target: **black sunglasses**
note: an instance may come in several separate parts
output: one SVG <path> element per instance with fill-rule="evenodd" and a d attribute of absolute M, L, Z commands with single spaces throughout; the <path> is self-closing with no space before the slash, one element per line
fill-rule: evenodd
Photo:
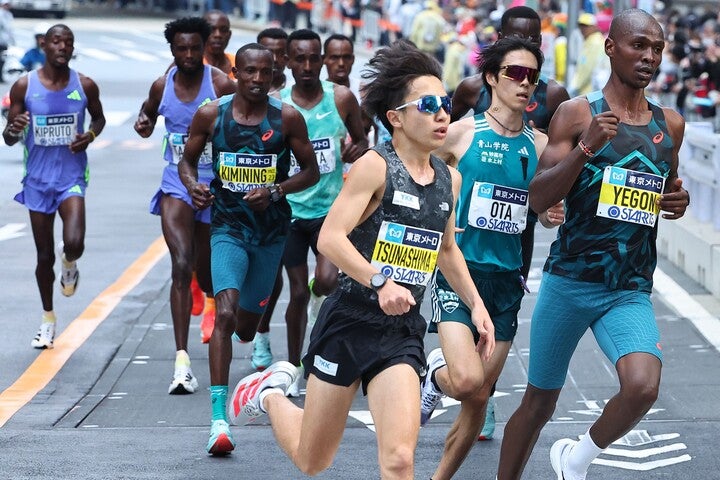
<path fill-rule="evenodd" d="M 528 67 L 516 65 L 508 65 L 500 67 L 500 70 L 506 72 L 501 75 L 504 77 L 521 83 L 526 77 L 529 83 L 536 85 L 538 84 L 540 76 L 539 70 Z"/>
<path fill-rule="evenodd" d="M 418 110 L 419 111 L 424 113 L 435 114 L 442 108 L 447 114 L 451 114 L 452 104 L 450 96 L 426 95 L 416 100 L 408 102 L 395 108 L 394 110 L 400 110 L 410 105 L 416 105 Z"/>

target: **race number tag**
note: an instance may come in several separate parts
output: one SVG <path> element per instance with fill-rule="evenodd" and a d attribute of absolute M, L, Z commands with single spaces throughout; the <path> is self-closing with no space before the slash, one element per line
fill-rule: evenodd
<path fill-rule="evenodd" d="M 172 153 L 172 163 L 176 165 L 181 161 L 187 141 L 188 137 L 188 134 L 176 133 L 168 133 L 168 140 Z M 212 142 L 207 142 L 198 161 L 198 165 L 208 165 L 212 163 Z"/>
<path fill-rule="evenodd" d="M 333 172 L 336 167 L 336 157 L 335 153 L 334 138 L 329 138 L 312 139 L 311 143 L 316 156 L 317 163 L 319 168 L 319 172 L 321 175 Z M 291 152 L 291 160 L 289 172 L 289 176 L 292 176 L 300 172 L 300 167 L 294 155 Z"/>
<path fill-rule="evenodd" d="M 662 193 L 664 186 L 664 177 L 654 174 L 638 172 L 618 167 L 608 166 L 604 170 L 597 211 L 597 216 L 653 227 L 656 223 L 661 208 L 656 202 Z"/>
<path fill-rule="evenodd" d="M 74 140 L 78 131 L 78 113 L 69 113 L 67 114 L 45 115 L 33 115 L 33 126 L 34 144 L 41 146 L 55 146 L 70 145 Z"/>
<path fill-rule="evenodd" d="M 468 213 L 468 226 L 509 234 L 520 234 L 526 227 L 528 208 L 528 191 L 484 182 L 474 182 Z"/>
<path fill-rule="evenodd" d="M 218 158 L 218 175 L 222 183 L 223 188 L 227 189 L 233 192 L 247 192 L 254 189 L 275 183 L 277 172 L 277 154 L 260 154 L 242 153 L 220 152 Z"/>
<path fill-rule="evenodd" d="M 443 233 L 385 221 L 383 221 L 380 228 L 370 263 L 386 276 L 394 281 L 407 284 L 427 286 L 435 267 Z"/>

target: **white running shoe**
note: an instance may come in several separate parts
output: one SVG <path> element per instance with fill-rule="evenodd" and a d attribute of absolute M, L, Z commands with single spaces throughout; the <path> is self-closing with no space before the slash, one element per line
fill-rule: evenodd
<path fill-rule="evenodd" d="M 565 477 L 563 471 L 567 464 L 567 459 L 572 449 L 577 442 L 568 438 L 564 438 L 556 441 L 552 446 L 550 450 L 550 455 L 551 465 L 557 476 L 557 480 L 585 480 L 585 475 L 576 479 L 570 479 L 569 477 Z"/>
<path fill-rule="evenodd" d="M 433 372 L 439 368 L 446 365 L 444 357 L 440 348 L 436 348 L 428 355 L 427 360 L 428 364 L 426 376 L 421 386 L 421 425 L 425 425 L 431 417 L 434 411 L 444 394 L 436 389 L 431 380 Z"/>
<path fill-rule="evenodd" d="M 79 272 L 77 268 L 77 262 L 73 262 L 68 268 L 64 259 L 64 246 L 63 242 L 60 242 L 57 247 L 58 253 L 61 263 L 61 267 L 60 286 L 62 295 L 68 297 L 74 295 L 79 279 Z"/>
<path fill-rule="evenodd" d="M 54 339 L 56 326 L 56 322 L 45 322 L 43 321 L 35 337 L 31 342 L 31 347 L 38 349 L 50 349 L 54 348 Z"/>
<path fill-rule="evenodd" d="M 314 325 L 316 321 L 321 307 L 323 303 L 327 296 L 323 295 L 319 296 L 313 292 L 313 287 L 315 279 L 314 276 L 310 281 L 308 285 L 310 296 L 307 309 L 307 327 L 310 331 Z"/>
<path fill-rule="evenodd" d="M 298 375 L 294 382 L 290 386 L 287 391 L 286 396 L 288 397 L 299 398 L 300 394 L 300 384 L 304 376 L 304 369 L 301 365 L 298 369 Z"/>
<path fill-rule="evenodd" d="M 175 368 L 173 378 L 168 390 L 168 394 L 190 394 L 195 392 L 198 387 L 198 381 L 194 376 L 189 365 L 176 365 Z"/>
<path fill-rule="evenodd" d="M 260 393 L 264 390 L 270 388 L 280 388 L 285 396 L 289 388 L 298 376 L 298 368 L 288 362 L 283 361 L 273 364 L 262 372 L 257 372 L 243 378 L 236 386 L 227 405 L 227 415 L 232 425 L 246 425 L 253 422 L 266 413 L 260 403 Z"/>

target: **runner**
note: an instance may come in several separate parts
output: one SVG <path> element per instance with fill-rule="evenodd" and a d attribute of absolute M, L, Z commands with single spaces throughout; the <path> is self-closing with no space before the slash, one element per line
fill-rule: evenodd
<path fill-rule="evenodd" d="M 203 59 L 204 63 L 218 68 L 227 74 L 231 79 L 235 79 L 232 69 L 234 67 L 235 57 L 234 53 L 226 52 L 232 33 L 229 19 L 227 14 L 220 10 L 208 10 L 203 17 L 211 27 L 211 33 L 206 42 Z"/>
<path fill-rule="evenodd" d="M 556 81 L 541 74 L 539 81 L 525 109 L 524 121 L 546 134 L 551 119 L 558 106 L 569 97 L 567 90 Z M 536 11 L 526 6 L 511 7 L 502 14 L 498 38 L 515 37 L 526 38 L 540 48 L 542 38 L 540 17 Z M 490 106 L 491 96 L 484 83 L 482 72 L 462 80 L 453 96 L 453 104 L 452 121 L 460 120 L 471 108 L 475 114 L 485 112 Z M 524 279 L 528 279 L 533 257 L 535 227 L 537 220 L 537 214 L 531 210 L 528 212 L 527 225 L 521 234 L 522 256 L 521 273 Z M 487 408 L 485 423 L 478 440 L 488 440 L 493 438 L 495 427 L 495 404 L 493 396 L 495 389 L 494 385 Z"/>
<path fill-rule="evenodd" d="M 287 45 L 288 35 L 282 28 L 269 28 L 260 32 L 257 37 L 257 42 L 272 51 L 274 58 L 273 77 L 271 87 L 270 94 L 274 96 L 285 86 L 286 81 L 285 70 L 288 61 L 287 50 Z"/>
<path fill-rule="evenodd" d="M 426 324 L 419 312 L 424 290 L 436 263 L 473 309 L 473 320 L 482 335 L 478 347 L 488 359 L 494 348 L 492 323 L 475 288 L 454 239 L 454 202 L 460 187 L 460 175 L 429 153 L 443 144 L 449 122 L 450 100 L 443 90 L 439 63 L 406 42 L 399 42 L 388 48 L 379 50 L 369 64 L 369 71 L 363 76 L 372 82 L 363 87 L 366 108 L 371 114 L 381 116 L 394 139 L 365 153 L 356 163 L 326 219 L 318 243 L 321 252 L 342 269 L 339 286 L 324 303 L 312 332 L 309 350 L 304 360 L 308 382 L 304 411 L 285 398 L 285 394 L 300 373 L 295 366 L 287 362 L 274 363 L 266 372 L 256 373 L 240 381 L 234 391 L 230 405 L 230 418 L 244 425 L 267 412 L 278 444 L 303 474 L 314 475 L 330 466 L 340 443 L 352 402 L 360 386 L 368 397 L 377 435 L 381 479 L 413 479 L 414 454 L 419 428 L 420 404 L 418 394 L 425 364 L 423 338 Z M 382 252 L 406 252 L 419 261 L 405 263 Z"/>
<path fill-rule="evenodd" d="M 85 196 L 89 175 L 86 148 L 102 131 L 106 123 L 96 83 L 68 66 L 74 54 L 74 33 L 66 25 L 56 24 L 46 32 L 43 48 L 46 58 L 43 66 L 18 79 L 11 87 L 8 120 L 3 133 L 4 142 L 10 146 L 22 140 L 24 144 L 25 164 L 22 191 L 13 198 L 28 208 L 37 254 L 35 274 L 43 309 L 40 328 L 31 342 L 32 347 L 40 349 L 53 348 L 56 325 L 53 300 L 54 268 L 55 259 L 54 222 L 58 212 L 63 223 L 62 241 L 58 248 L 61 264 L 60 288 L 63 296 L 73 296 L 78 285 L 79 275 L 76 261 L 83 255 L 86 225 Z M 89 127 L 85 128 L 85 110 L 90 114 Z"/>
<path fill-rule="evenodd" d="M 461 301 L 442 273 L 438 273 L 431 290 L 433 317 L 428 332 L 439 333 L 441 347 L 432 351 L 428 357 L 428 373 L 422 387 L 421 424 L 426 424 L 444 394 L 461 402 L 461 409 L 447 436 L 443 456 L 432 478 L 436 480 L 450 478 L 456 473 L 475 441 L 483 425 L 488 398 L 505 362 L 517 329 L 517 318 L 524 292 L 520 271 L 522 261 L 520 235 L 526 224 L 528 207 L 527 190 L 548 137 L 524 123 L 523 114 L 539 76 L 543 60 L 541 50 L 533 43 L 521 37 L 506 37 L 483 50 L 483 77 L 492 99 L 488 111 L 450 124 L 446 143 L 434 153 L 458 169 L 463 179 L 457 210 L 459 232 L 457 240 L 475 284 L 494 323 L 496 347 L 491 359 L 484 362 L 476 350 L 478 334 L 473 324 L 470 308 Z M 562 204 L 558 209 L 540 214 L 541 222 L 548 228 L 562 222 Z"/>
<path fill-rule="evenodd" d="M 684 134 L 684 119 L 674 110 L 658 106 L 645 98 L 644 91 L 660 64 L 664 44 L 663 29 L 652 16 L 639 9 L 627 9 L 614 18 L 604 47 L 613 71 L 604 89 L 562 104 L 550 124 L 549 142 L 530 187 L 530 207 L 540 211 L 565 197 L 567 222 L 559 229 L 558 239 L 552 244 L 532 320 L 528 383 L 523 399 L 506 426 L 501 450 L 498 479 L 519 479 L 544 424 L 552 417 L 573 353 L 585 330 L 591 328 L 600 347 L 616 368 L 620 389 L 607 403 L 599 417 L 579 442 L 569 439 L 558 440 L 551 449 L 551 462 L 558 480 L 584 479 L 590 463 L 607 447 L 634 427 L 645 415 L 657 398 L 661 372 L 660 338 L 650 299 L 656 256 L 657 217 L 663 209 L 663 219 L 682 218 L 690 199 L 677 175 L 678 153 Z M 648 198 L 649 203 L 629 204 L 626 198 Z"/>
<path fill-rule="evenodd" d="M 179 180 L 177 165 L 181 158 L 187 138 L 188 128 L 193 115 L 199 106 L 235 89 L 233 81 L 221 70 L 203 63 L 202 58 L 205 43 L 210 33 L 210 25 L 201 17 L 186 17 L 167 23 L 164 34 L 174 58 L 174 66 L 164 75 L 154 82 L 136 120 L 134 128 L 141 137 L 148 138 L 154 130 L 159 115 L 165 116 L 166 131 L 163 147 L 163 157 L 167 164 L 164 170 L 160 187 L 151 201 L 150 212 L 161 217 L 162 231 L 170 252 L 172 267 L 172 283 L 170 297 L 176 352 L 174 375 L 168 390 L 169 394 L 194 393 L 199 385 L 192 372 L 190 359 L 187 350 L 192 301 L 190 286 L 193 270 L 197 273 L 198 283 L 203 291 L 212 292 L 209 263 L 209 234 L 210 210 L 194 210 L 191 198 Z M 212 178 L 209 149 L 201 161 L 201 179 Z"/>
<path fill-rule="evenodd" d="M 346 36 L 341 34 L 332 34 L 324 40 L 323 49 L 323 60 L 328 76 L 327 81 L 350 88 L 350 75 L 355 60 L 354 51 L 354 46 L 350 39 Z"/>
<path fill-rule="evenodd" d="M 285 194 L 297 192 L 312 185 L 318 178 L 317 166 L 303 118 L 296 110 L 267 95 L 272 80 L 273 54 L 262 45 L 251 43 L 240 48 L 236 56 L 235 72 L 238 82 L 235 94 L 226 96 L 200 107 L 191 124 L 188 142 L 179 168 L 182 181 L 198 210 L 212 206 L 211 257 L 213 284 L 217 307 L 216 322 L 209 345 L 212 421 L 207 450 L 212 455 L 225 455 L 234 449 L 235 444 L 227 423 L 226 411 L 229 371 L 232 355 L 231 337 L 235 331 L 241 342 L 252 342 L 272 288 L 288 231 L 291 212 Z M 212 165 L 213 177 L 209 185 L 199 174 L 198 165 L 207 142 L 212 142 Z M 291 151 L 295 156 L 299 172 L 288 178 Z"/>

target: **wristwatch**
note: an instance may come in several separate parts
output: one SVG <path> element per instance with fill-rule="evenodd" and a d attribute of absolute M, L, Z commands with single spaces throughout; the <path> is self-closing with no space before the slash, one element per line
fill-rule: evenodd
<path fill-rule="evenodd" d="M 282 190 L 282 187 L 278 184 L 272 184 L 267 187 L 270 193 L 270 199 L 273 203 L 277 202 L 283 197 L 284 193 Z"/>
<path fill-rule="evenodd" d="M 376 273 L 371 276 L 370 283 L 371 288 L 376 292 L 386 284 L 387 280 L 387 276 L 381 273 Z"/>

